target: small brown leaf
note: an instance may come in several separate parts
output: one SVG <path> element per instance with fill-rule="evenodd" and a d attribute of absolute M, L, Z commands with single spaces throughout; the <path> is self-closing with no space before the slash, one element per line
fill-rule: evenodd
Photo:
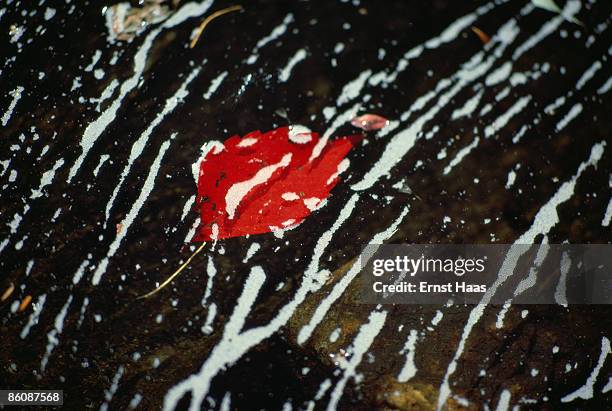
<path fill-rule="evenodd" d="M 32 300 L 32 296 L 31 295 L 27 295 L 22 301 L 20 305 L 19 304 L 18 312 L 22 312 L 28 307 Z"/>
<path fill-rule="evenodd" d="M 13 293 L 14 289 L 15 289 L 14 284 L 11 283 L 7 289 L 5 291 L 0 298 L 0 302 L 2 302 L 9 298 L 12 293 Z"/>
<path fill-rule="evenodd" d="M 356 117 L 351 120 L 352 125 L 366 131 L 374 130 L 378 130 L 383 128 L 389 124 L 389 120 L 381 116 L 374 114 L 366 114 Z"/>
<path fill-rule="evenodd" d="M 471 29 L 479 38 L 482 42 L 484 44 L 485 44 L 489 43 L 491 39 L 489 35 L 488 35 L 483 31 L 477 27 L 476 26 L 472 26 Z"/>

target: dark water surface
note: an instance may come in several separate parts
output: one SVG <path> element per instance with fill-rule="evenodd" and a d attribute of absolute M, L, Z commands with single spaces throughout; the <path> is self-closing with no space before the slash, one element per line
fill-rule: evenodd
<path fill-rule="evenodd" d="M 351 268 L 362 247 L 369 242 L 417 243 L 610 242 L 612 209 L 611 1 L 559 1 L 568 16 L 574 13 L 583 26 L 524 1 L 340 2 L 247 2 L 244 12 L 223 15 L 208 26 L 194 49 L 188 47 L 190 35 L 205 15 L 235 3 L 180 3 L 166 20 L 150 26 L 131 41 L 110 41 L 102 9 L 107 2 L 42 2 L 10 1 L 0 5 L 0 220 L 0 293 L 14 284 L 16 290 L 0 306 L 0 388 L 63 388 L 66 409 L 188 409 L 398 409 L 402 410 L 459 409 L 610 409 L 612 310 L 607 306 L 373 306 L 357 304 Z M 196 188 L 192 170 L 204 143 L 293 123 L 338 136 L 356 133 L 348 122 L 355 114 L 376 113 L 392 120 L 385 130 L 367 133 L 366 142 L 349 153 L 350 165 L 325 205 L 281 238 L 268 234 L 224 240 L 197 256 L 182 276 L 153 299 L 135 300 L 163 280 L 192 252 L 184 245 L 199 214 L 191 208 Z M 491 36 L 484 46 L 472 26 Z M 20 312 L 19 305 L 29 295 L 33 302 Z"/>

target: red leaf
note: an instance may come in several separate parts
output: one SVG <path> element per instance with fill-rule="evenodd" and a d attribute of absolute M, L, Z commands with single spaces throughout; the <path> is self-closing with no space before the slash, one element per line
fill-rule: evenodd
<path fill-rule="evenodd" d="M 389 124 L 389 120 L 381 116 L 374 114 L 364 114 L 364 115 L 356 117 L 351 120 L 352 125 L 366 131 L 374 130 L 378 130 L 388 125 Z"/>
<path fill-rule="evenodd" d="M 327 142 L 318 156 L 310 158 L 314 148 L 319 141 L 318 135 L 301 126 L 279 128 L 265 133 L 254 131 L 241 138 L 237 135 L 230 138 L 221 146 L 213 147 L 205 156 L 200 165 L 197 203 L 200 207 L 201 223 L 193 241 L 205 241 L 261 233 L 292 227 L 302 222 L 330 193 L 339 180 L 338 176 L 349 164 L 343 161 L 348 152 L 361 137 L 355 136 L 338 138 Z"/>

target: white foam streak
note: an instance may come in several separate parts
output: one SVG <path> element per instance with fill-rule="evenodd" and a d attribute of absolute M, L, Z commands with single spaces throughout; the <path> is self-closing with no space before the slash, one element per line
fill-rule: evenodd
<path fill-rule="evenodd" d="M 20 338 L 25 339 L 28 335 L 32 327 L 38 323 L 40 315 L 42 312 L 46 299 L 46 294 L 41 294 L 43 295 L 39 296 L 35 304 L 33 304 L 33 311 L 30 315 L 27 323 L 20 333 Z"/>
<path fill-rule="evenodd" d="M 290 77 L 293 69 L 297 64 L 306 59 L 307 55 L 306 51 L 302 48 L 297 51 L 289 60 L 284 68 L 280 70 L 279 75 L 279 82 L 286 82 Z"/>
<path fill-rule="evenodd" d="M 611 89 L 612 89 L 612 77 L 610 77 L 599 89 L 598 87 L 597 93 L 600 95 L 602 95 L 606 93 Z"/>
<path fill-rule="evenodd" d="M 456 120 L 459 118 L 466 116 L 470 116 L 478 106 L 478 105 L 483 94 L 482 90 L 473 96 L 466 102 L 462 108 L 454 110 L 452 116 L 452 120 Z"/>
<path fill-rule="evenodd" d="M 582 89 L 587 82 L 595 75 L 598 70 L 602 68 L 602 65 L 600 61 L 595 61 L 583 74 L 580 78 L 576 84 L 576 89 L 580 90 L 581 89 Z"/>
<path fill-rule="evenodd" d="M 226 203 L 226 208 L 228 219 L 233 219 L 236 211 L 242 200 L 252 189 L 259 185 L 266 183 L 278 169 L 285 168 L 291 163 L 292 153 L 286 153 L 278 163 L 266 166 L 257 171 L 257 172 L 251 179 L 233 184 L 227 191 L 225 199 Z"/>
<path fill-rule="evenodd" d="M 158 28 L 149 33 L 134 56 L 134 64 L 133 75 L 122 83 L 117 98 L 101 113 L 99 117 L 87 126 L 80 141 L 81 153 L 71 168 L 67 180 L 70 183 L 80 168 L 85 158 L 93 146 L 109 124 L 116 118 L 117 112 L 125 96 L 137 86 L 144 71 L 147 56 L 154 40 L 162 29 Z"/>
<path fill-rule="evenodd" d="M 46 347 L 46 351 L 41 361 L 41 372 L 44 372 L 48 363 L 50 356 L 54 349 L 59 343 L 59 336 L 62 332 L 66 315 L 73 298 L 71 294 L 60 311 L 55 318 L 54 327 L 47 335 L 48 342 Z"/>
<path fill-rule="evenodd" d="M 478 146 L 479 142 L 479 137 L 476 137 L 470 144 L 463 148 L 459 150 L 455 156 L 445 168 L 443 172 L 444 175 L 448 175 L 454 167 L 460 163 L 474 148 Z"/>
<path fill-rule="evenodd" d="M 308 160 L 309 162 L 315 159 L 320 155 L 328 141 L 330 136 L 335 132 L 337 128 L 343 125 L 348 122 L 356 116 L 361 104 L 357 103 L 350 108 L 341 114 L 337 116 L 330 126 L 327 129 L 319 140 L 313 148 L 311 155 Z"/>
<path fill-rule="evenodd" d="M 131 225 L 133 224 L 141 209 L 153 189 L 158 172 L 164 155 L 171 143 L 171 139 L 177 134 L 175 132 L 169 139 L 163 143 L 153 163 L 150 168 L 149 172 L 138 197 L 128 213 L 120 223 L 122 228 L 117 234 L 110 246 L 105 257 L 100 262 L 94 273 L 92 280 L 92 285 L 97 285 L 100 281 L 107 268 L 109 261 L 115 254 L 118 250 L 123 240 L 126 236 Z"/>
<path fill-rule="evenodd" d="M 342 377 L 335 386 L 330 395 L 330 402 L 328 403 L 327 410 L 332 411 L 336 409 L 346 385 L 348 381 L 356 376 L 356 370 L 365 354 L 369 349 L 371 345 L 384 326 L 387 316 L 387 311 L 372 311 L 369 316 L 368 322 L 361 326 L 353 342 L 351 351 L 352 355 L 344 367 L 344 372 Z"/>
<path fill-rule="evenodd" d="M 318 277 L 319 270 L 318 264 L 334 233 L 351 214 L 358 197 L 354 195 L 343 209 L 340 216 L 330 229 L 319 238 L 311 262 L 304 275 L 303 281 L 291 301 L 281 308 L 273 319 L 267 324 L 244 331 L 237 335 L 245 321 L 233 318 L 245 316 L 249 312 L 244 308 L 240 308 L 243 300 L 242 305 L 246 306 L 245 298 L 252 302 L 248 303 L 249 308 L 266 277 L 260 267 L 253 267 L 237 306 L 226 326 L 222 340 L 215 347 L 198 374 L 191 376 L 168 391 L 164 400 L 164 411 L 174 408 L 182 396 L 189 391 L 193 393 L 191 406 L 190 410 L 198 410 L 201 402 L 207 393 L 212 379 L 221 369 L 237 360 L 254 346 L 271 336 L 287 323 L 297 308 L 304 300 L 308 293 L 319 288 Z"/>
<path fill-rule="evenodd" d="M 331 292 L 320 302 L 309 322 L 302 327 L 298 335 L 297 342 L 301 345 L 309 339 L 313 331 L 321 322 L 331 307 L 340 297 L 353 280 L 360 272 L 362 264 L 366 264 L 368 261 L 361 261 L 361 264 L 356 263 L 348 271 L 335 285 Z M 398 218 L 384 231 L 375 235 L 369 244 L 382 244 L 392 236 L 396 232 L 399 225 L 409 211 L 409 207 L 405 207 Z"/>
<path fill-rule="evenodd" d="M 503 114 L 494 120 L 494 122 L 485 128 L 485 136 L 488 138 L 496 134 L 500 130 L 507 125 L 511 118 L 515 116 L 519 113 L 526 108 L 532 97 L 528 95 L 529 96 L 524 96 L 519 99 Z"/>
<path fill-rule="evenodd" d="M 611 351 L 611 347 L 609 339 L 604 336 L 601 341 L 601 352 L 597 363 L 584 385 L 575 391 L 561 398 L 561 402 L 565 403 L 573 401 L 579 398 L 585 400 L 593 398 L 594 390 L 594 386 L 601 370 L 608 355 Z"/>
<path fill-rule="evenodd" d="M 163 110 L 158 114 L 136 141 L 132 145 L 128 161 L 122 172 L 119 180 L 115 187 L 112 195 L 106 206 L 105 213 L 105 224 L 108 222 L 114 202 L 125 179 L 129 173 L 134 162 L 142 153 L 152 133 L 165 117 L 173 111 L 184 99 L 189 93 L 187 89 L 189 85 L 197 76 L 201 72 L 201 67 L 196 67 L 187 77 L 174 94 L 166 100 Z"/>
<path fill-rule="evenodd" d="M 342 91 L 340 95 L 337 99 L 337 106 L 345 104 L 359 96 L 366 82 L 373 72 L 370 70 L 365 70 L 356 78 L 344 86 Z"/>
<path fill-rule="evenodd" d="M 566 127 L 570 122 L 581 114 L 583 110 L 583 105 L 580 103 L 575 103 L 577 104 L 573 105 L 569 112 L 557 123 L 556 127 L 556 131 L 560 131 Z"/>
<path fill-rule="evenodd" d="M 138 85 L 145 70 L 147 57 L 155 39 L 163 29 L 171 28 L 179 24 L 192 17 L 198 16 L 204 13 L 212 4 L 213 0 L 206 0 L 200 3 L 186 3 L 169 18 L 162 26 L 151 31 L 145 38 L 145 39 L 134 56 L 134 66 L 132 76 L 125 80 L 120 87 L 119 95 L 117 97 L 98 118 L 87 126 L 84 132 L 80 143 L 82 152 L 81 153 L 70 170 L 67 182 L 70 183 L 80 168 L 85 158 L 93 146 L 109 124 L 116 118 L 117 112 L 122 103 L 124 98 Z"/>
<path fill-rule="evenodd" d="M 404 346 L 400 353 L 406 353 L 406 357 L 405 362 L 397 378 L 400 383 L 404 383 L 408 381 L 416 375 L 417 369 L 415 365 L 414 358 L 415 360 L 416 343 L 418 338 L 418 334 L 416 329 L 412 329 Z"/>
<path fill-rule="evenodd" d="M 557 16 L 546 22 L 535 35 L 531 36 L 528 40 L 515 50 L 512 56 L 512 60 L 516 60 L 524 54 L 558 29 L 565 19 L 563 16 Z M 564 11 L 564 16 L 572 16 L 580 10 L 582 4 L 577 0 L 571 0 L 566 3 Z"/>
<path fill-rule="evenodd" d="M 24 88 L 18 85 L 14 90 L 9 93 L 13 98 L 9 104 L 7 109 L 2 116 L 1 119 L 2 126 L 6 126 L 8 123 L 19 100 L 21 99 Z"/>
<path fill-rule="evenodd" d="M 51 169 L 43 173 L 38 189 L 33 189 L 29 199 L 35 199 L 43 196 L 43 189 L 47 186 L 51 184 L 53 180 L 58 169 L 63 166 L 64 160 L 59 158 Z"/>
<path fill-rule="evenodd" d="M 198 373 L 193 375 L 170 389 L 164 399 L 163 410 L 174 409 L 178 402 L 187 392 L 191 391 L 192 395 L 189 411 L 195 411 L 201 409 L 201 404 L 209 389 L 212 379 L 222 370 L 239 359 L 242 355 L 259 342 L 245 338 L 245 334 L 240 332 L 244 326 L 246 319 L 249 314 L 261 288 L 265 282 L 266 276 L 261 267 L 257 266 L 252 268 L 233 312 L 225 326 L 222 338 L 212 351 Z"/>
<path fill-rule="evenodd" d="M 218 75 L 215 79 L 212 80 L 208 89 L 203 96 L 204 99 L 208 100 L 214 94 L 228 74 L 227 70 L 222 72 L 222 73 Z"/>
<path fill-rule="evenodd" d="M 506 390 L 503 390 L 501 394 L 496 408 L 495 411 L 508 411 L 510 405 L 511 395 L 510 391 Z"/>
<path fill-rule="evenodd" d="M 602 155 L 606 143 L 602 142 L 593 146 L 589 159 L 585 162 L 581 163 L 576 174 L 569 181 L 565 182 L 547 203 L 539 210 L 530 228 L 520 237 L 516 240 L 514 244 L 533 244 L 538 235 L 547 235 L 552 228 L 560 221 L 556 210 L 558 205 L 568 200 L 573 194 L 576 182 L 586 168 L 590 166 L 596 166 Z M 484 314 L 485 308 L 499 287 L 512 273 L 522 253 L 509 253 L 502 264 L 495 281 L 483 296 L 481 302 L 473 308 L 464 327 L 458 346 L 453 357 L 448 366 L 440 388 L 437 406 L 437 411 L 441 410 L 451 394 L 450 385 L 450 377 L 456 370 L 458 360 L 462 355 L 472 330 Z"/>
<path fill-rule="evenodd" d="M 573 196 L 576 183 L 579 178 L 586 168 L 592 166 L 596 167 L 603 154 L 607 142 L 603 141 L 593 146 L 588 161 L 581 163 L 575 175 L 568 181 L 564 182 L 553 196 L 537 213 L 531 226 L 522 236 L 517 239 L 516 244 L 532 244 L 538 234 L 547 234 L 559 221 L 559 216 L 557 210 L 558 206 L 568 200 Z"/>

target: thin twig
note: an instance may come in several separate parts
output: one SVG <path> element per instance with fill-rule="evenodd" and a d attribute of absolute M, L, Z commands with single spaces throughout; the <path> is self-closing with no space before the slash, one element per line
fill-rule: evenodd
<path fill-rule="evenodd" d="M 219 10 L 206 17 L 202 22 L 199 27 L 196 34 L 192 40 L 190 44 L 190 48 L 194 48 L 204 29 L 211 21 L 220 16 L 234 11 L 239 11 L 243 10 L 242 5 L 235 5 L 233 6 Z"/>
<path fill-rule="evenodd" d="M 148 293 L 137 297 L 137 299 L 142 299 L 150 297 L 158 292 L 166 286 L 177 276 L 185 269 L 196 255 L 203 249 L 207 242 L 203 242 L 200 246 L 181 266 L 172 274 L 161 284 L 156 288 Z"/>

